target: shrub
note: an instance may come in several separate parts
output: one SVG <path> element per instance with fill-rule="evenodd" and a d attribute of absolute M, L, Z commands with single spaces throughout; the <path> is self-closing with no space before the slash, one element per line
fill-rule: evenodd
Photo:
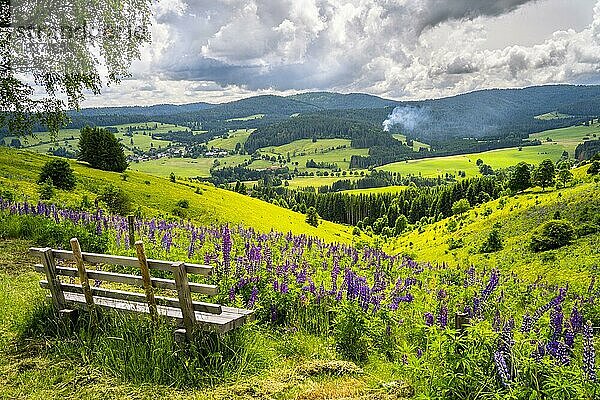
<path fill-rule="evenodd" d="M 112 213 L 123 215 L 128 214 L 131 210 L 132 204 L 130 199 L 128 195 L 122 190 L 112 185 L 108 185 L 110 186 L 105 187 L 100 196 L 99 195 L 99 200 L 103 202 Z"/>
<path fill-rule="evenodd" d="M 178 201 L 177 202 L 176 204 L 177 206 L 178 207 L 186 209 L 189 208 L 189 201 L 186 199 L 182 199 Z"/>
<path fill-rule="evenodd" d="M 490 232 L 486 240 L 483 244 L 480 250 L 483 253 L 490 253 L 498 251 L 503 248 L 503 243 L 501 234 L 499 229 L 495 227 Z"/>
<path fill-rule="evenodd" d="M 596 174 L 600 173 L 600 161 L 594 161 L 590 166 L 587 171 L 587 174 L 594 175 L 598 175 Z"/>
<path fill-rule="evenodd" d="M 72 190 L 75 186 L 76 180 L 72 168 L 66 160 L 60 159 L 54 159 L 49 161 L 42 167 L 38 181 L 38 184 L 44 184 L 49 178 L 55 187 L 66 190 Z"/>
<path fill-rule="evenodd" d="M 531 240 L 531 246 L 532 250 L 537 252 L 560 248 L 570 243 L 574 237 L 574 229 L 570 222 L 563 220 L 550 220 L 538 227 L 534 233 Z"/>
<path fill-rule="evenodd" d="M 452 213 L 455 215 L 459 215 L 463 214 L 468 211 L 471 207 L 470 202 L 466 199 L 461 199 L 457 201 L 452 205 Z"/>
<path fill-rule="evenodd" d="M 451 237 L 447 242 L 449 251 L 450 250 L 452 250 L 456 249 L 461 248 L 464 246 L 464 242 L 462 238 L 456 239 L 455 239 Z"/>
<path fill-rule="evenodd" d="M 54 188 L 53 184 L 52 179 L 48 178 L 39 188 L 39 193 L 41 201 L 42 200 L 49 200 L 53 197 L 54 193 Z"/>

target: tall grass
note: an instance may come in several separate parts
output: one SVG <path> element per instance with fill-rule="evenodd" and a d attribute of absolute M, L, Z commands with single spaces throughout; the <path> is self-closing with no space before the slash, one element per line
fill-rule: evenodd
<path fill-rule="evenodd" d="M 189 343 L 176 343 L 173 334 L 175 326 L 171 321 L 161 320 L 157 323 L 152 322 L 148 316 L 131 314 L 125 315 L 116 311 L 104 310 L 96 315 L 96 321 L 92 324 L 92 314 L 81 311 L 71 323 L 59 319 L 49 302 L 36 307 L 21 336 L 20 343 L 43 341 L 47 343 L 43 351 L 49 356 L 58 359 L 66 359 L 95 367 L 124 380 L 135 383 L 150 383 L 180 388 L 204 386 L 234 380 L 264 370 L 270 363 L 272 355 L 257 331 L 250 328 L 242 328 L 226 334 L 220 334 L 198 331 Z"/>

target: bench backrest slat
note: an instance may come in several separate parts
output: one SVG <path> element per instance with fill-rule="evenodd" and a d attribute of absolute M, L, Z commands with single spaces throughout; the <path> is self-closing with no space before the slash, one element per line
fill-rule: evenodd
<path fill-rule="evenodd" d="M 143 288 L 143 282 L 140 276 L 93 270 L 87 269 L 87 274 L 89 279 L 107 282 L 119 283 L 133 286 Z M 214 285 L 194 283 L 190 282 L 189 287 L 191 292 L 211 296 L 218 295 L 218 288 Z M 174 280 L 151 277 L 152 287 L 159 289 L 177 290 L 176 285 Z M 62 267 L 56 267 L 56 275 L 78 278 L 78 272 L 76 268 Z M 37 272 L 44 273 L 43 265 L 37 263 L 34 267 Z"/>
<path fill-rule="evenodd" d="M 137 293 L 111 289 L 107 289 L 92 287 L 91 291 L 93 295 L 102 297 L 135 302 L 146 303 L 146 298 L 144 293 Z M 192 302 L 192 309 L 195 311 L 204 312 L 214 314 L 222 314 L 222 306 L 218 304 L 214 304 L 202 302 Z M 155 296 L 156 303 L 159 305 L 177 308 L 180 308 L 180 303 L 177 299 L 160 296 Z M 64 283 L 61 285 L 63 292 L 83 294 L 83 290 L 80 285 Z M 44 280 L 40 282 L 40 287 L 44 289 L 49 289 L 48 281 Z"/>
<path fill-rule="evenodd" d="M 125 266 L 139 268 L 139 260 L 135 257 L 120 256 L 99 254 L 94 253 L 82 252 L 83 260 L 88 263 L 95 264 L 109 264 Z M 213 271 L 213 267 L 204 265 L 185 263 L 185 267 L 188 274 L 196 274 L 204 276 L 210 276 Z M 172 272 L 172 262 L 168 261 L 148 259 L 148 267 L 151 269 Z M 64 260 L 75 260 L 72 251 L 64 250 L 52 250 L 54 258 Z M 35 256 L 41 257 L 41 254 L 44 249 L 36 248 L 31 248 L 30 253 Z"/>

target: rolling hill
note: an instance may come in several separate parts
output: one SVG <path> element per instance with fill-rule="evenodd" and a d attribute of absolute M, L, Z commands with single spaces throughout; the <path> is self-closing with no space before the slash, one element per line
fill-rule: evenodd
<path fill-rule="evenodd" d="M 317 229 L 305 223 L 305 216 L 260 200 L 215 187 L 209 184 L 191 184 L 187 182 L 172 183 L 167 179 L 133 171 L 122 174 L 96 170 L 77 162 L 71 161 L 78 181 L 76 190 L 72 192 L 58 191 L 53 201 L 68 207 L 78 208 L 84 195 L 93 201 L 103 188 L 111 184 L 122 189 L 129 194 L 136 207 L 140 206 L 142 214 L 149 216 L 165 215 L 177 208 L 177 201 L 187 200 L 190 207 L 178 212 L 183 212 L 185 217 L 206 225 L 218 223 L 242 224 L 266 233 L 272 230 L 315 236 L 331 242 L 349 243 L 352 239 L 351 228 L 323 220 Z M 37 180 L 41 167 L 50 157 L 31 152 L 14 150 L 0 147 L 0 187 L 31 201 L 35 201 L 39 198 Z"/>

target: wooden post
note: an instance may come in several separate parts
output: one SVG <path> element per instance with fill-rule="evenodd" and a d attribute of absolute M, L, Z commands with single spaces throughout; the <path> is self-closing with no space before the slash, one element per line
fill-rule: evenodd
<path fill-rule="evenodd" d="M 182 313 L 184 326 L 186 333 L 186 337 L 189 341 L 191 339 L 193 330 L 196 322 L 195 313 L 191 296 L 186 268 L 184 262 L 177 262 L 172 265 L 173 273 L 178 295 L 180 308 Z"/>
<path fill-rule="evenodd" d="M 135 243 L 135 219 L 133 215 L 130 215 L 126 218 L 128 219 L 128 223 L 129 241 L 130 247 L 133 247 Z"/>
<path fill-rule="evenodd" d="M 463 331 L 465 328 L 465 326 L 469 324 L 469 321 L 468 314 L 461 312 L 456 312 L 455 317 L 455 329 L 459 331 Z"/>
<path fill-rule="evenodd" d="M 81 250 L 80 245 L 77 238 L 72 238 L 70 242 L 72 249 L 74 258 L 76 262 L 78 271 L 79 277 L 85 298 L 88 309 L 92 311 L 94 304 L 92 293 L 89 283 L 89 279 L 84 265 L 83 258 Z"/>
<path fill-rule="evenodd" d="M 42 262 L 50 291 L 52 296 L 52 300 L 55 307 L 57 311 L 60 311 L 66 309 L 66 302 L 61 287 L 60 281 L 57 276 L 56 271 L 56 267 L 52 249 L 48 248 L 42 249 Z"/>
<path fill-rule="evenodd" d="M 157 312 L 157 308 L 152 285 L 151 277 L 147 260 L 144 249 L 143 241 L 136 241 L 135 244 L 137 255 L 139 261 L 145 292 L 146 298 L 148 303 L 150 315 L 156 323 L 158 315 Z"/>

